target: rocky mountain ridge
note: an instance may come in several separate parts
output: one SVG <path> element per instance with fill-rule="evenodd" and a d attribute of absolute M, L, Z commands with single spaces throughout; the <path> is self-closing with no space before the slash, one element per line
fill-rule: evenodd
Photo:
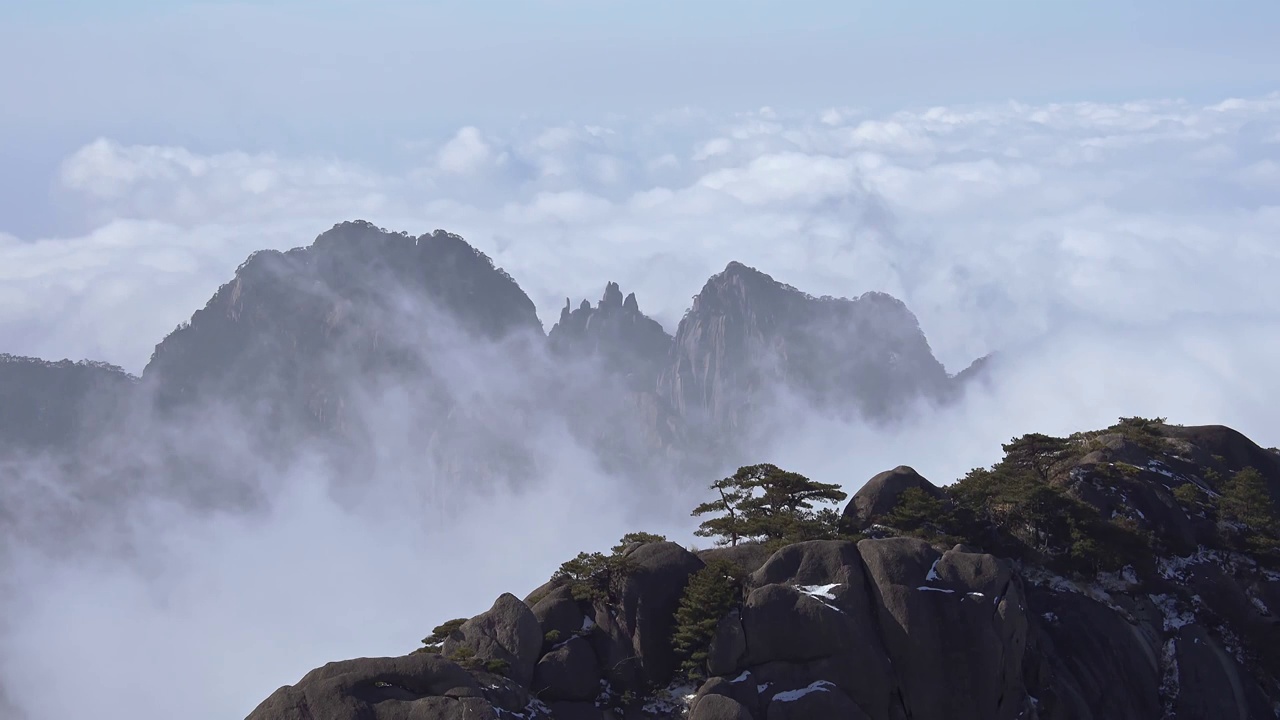
<path fill-rule="evenodd" d="M 682 416 L 705 418 L 712 426 L 731 431 L 745 430 L 770 392 L 790 391 L 816 407 L 841 413 L 883 418 L 917 395 L 939 400 L 948 393 L 950 376 L 933 356 L 917 321 L 903 303 L 883 293 L 867 293 L 856 299 L 815 298 L 741 263 L 731 262 L 724 271 L 709 279 L 678 326 L 668 364 L 659 379 L 659 392 Z"/>
<path fill-rule="evenodd" d="M 1111 427 L 1061 438 L 1032 434 L 1011 441 L 1001 462 L 940 488 L 904 465 L 868 481 L 846 506 L 837 535 L 803 542 L 746 543 L 696 551 L 643 534 L 629 536 L 596 569 L 611 574 L 585 594 L 581 583 L 600 579 L 562 571 L 523 600 L 504 594 L 487 612 L 439 626 L 420 651 L 398 658 L 369 658 L 330 663 L 266 698 L 248 720 L 461 718 L 766 720 L 805 719 L 943 720 L 1260 718 L 1280 715 L 1280 456 L 1222 426 L 1185 427 L 1130 417 Z M 690 656 L 689 637 L 707 640 Z"/>
<path fill-rule="evenodd" d="M 641 312 L 637 299 L 610 281 L 599 303 L 567 306 L 546 334 L 531 301 L 514 279 L 459 236 L 442 231 L 416 237 L 357 221 L 338 224 L 306 247 L 253 253 L 203 307 L 158 344 L 136 387 L 134 409 L 154 410 L 165 423 L 197 422 L 215 407 L 257 424 L 258 453 L 269 454 L 308 438 L 322 438 L 343 463 L 355 463 L 375 432 L 359 409 L 388 397 L 403 397 L 434 466 L 462 478 L 517 472 L 533 461 L 518 440 L 550 416 L 567 418 L 612 467 L 725 459 L 767 432 L 760 408 L 790 397 L 838 415 L 883 419 L 918 397 L 944 403 L 965 381 L 950 377 L 934 358 L 915 318 L 902 303 L 878 292 L 853 300 L 812 297 L 736 261 L 707 282 L 673 336 Z M 32 394 L 73 408 L 84 391 L 73 383 Z M 33 406 L 18 414 L 7 390 L 0 394 L 0 413 L 16 426 Z M 491 398 L 494 373 L 512 376 L 506 395 Z M 105 433 L 132 422 L 99 422 Z"/>

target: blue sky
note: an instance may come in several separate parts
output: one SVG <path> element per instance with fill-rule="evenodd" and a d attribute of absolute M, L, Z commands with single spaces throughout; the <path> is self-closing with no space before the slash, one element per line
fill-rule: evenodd
<path fill-rule="evenodd" d="M 29 70 L 0 77 L 0 89 L 25 101 L 7 113 L 9 122 L 56 128 L 94 123 L 146 127 L 146 118 L 201 84 L 197 106 L 254 102 L 268 118 L 314 109 L 318 97 L 359 87 L 402 93 L 402 106 L 423 108 L 428 93 L 449 106 L 444 115 L 463 117 L 548 109 L 576 113 L 699 104 L 743 108 L 767 104 L 860 104 L 884 107 L 1018 98 L 1028 100 L 1118 99 L 1159 95 L 1217 95 L 1271 90 L 1280 78 L 1280 52 L 1270 40 L 1280 28 L 1280 4 L 1269 0 L 1016 2 L 1009 0 L 882 2 L 819 0 L 650 0 L 510 0 L 411 2 L 346 0 L 188 3 L 151 1 L 64 0 L 44 3 L 8 2 L 0 12 L 1 60 Z M 91 96 L 96 104 L 72 121 L 66 112 Z"/>
<path fill-rule="evenodd" d="M 175 144 L 198 150 L 331 152 L 375 162 L 394 162 L 405 141 L 439 136 L 468 123 L 497 128 L 529 113 L 587 121 L 615 111 L 638 114 L 686 106 L 723 110 L 857 106 L 879 110 L 1013 99 L 1031 102 L 1178 97 L 1208 100 L 1265 93 L 1280 87 L 1280 45 L 1271 41 L 1280 26 L 1280 4 L 1272 0 L 968 1 L 867 2 L 846 0 L 518 0 L 185 2 L 153 0 L 58 0 L 37 3 L 6 0 L 0 7 L 0 82 L 0 195 L 0 228 L 21 234 L 56 227 L 59 215 L 48 181 L 63 156 L 101 135 L 129 143 Z"/>

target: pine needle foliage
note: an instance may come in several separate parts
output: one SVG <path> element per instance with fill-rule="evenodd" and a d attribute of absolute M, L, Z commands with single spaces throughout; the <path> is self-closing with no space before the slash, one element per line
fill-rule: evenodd
<path fill-rule="evenodd" d="M 738 566 L 726 560 L 716 558 L 690 577 L 675 615 L 676 627 L 673 636 L 673 642 L 677 655 L 681 660 L 680 673 L 690 681 L 701 681 L 707 677 L 707 660 L 711 644 L 721 620 L 741 601 L 742 573 Z"/>

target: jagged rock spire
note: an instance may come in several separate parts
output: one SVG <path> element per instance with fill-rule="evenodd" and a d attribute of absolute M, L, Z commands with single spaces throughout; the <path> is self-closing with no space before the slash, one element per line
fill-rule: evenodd
<path fill-rule="evenodd" d="M 624 300 L 618 284 L 615 282 L 609 282 L 606 286 L 604 293 L 599 305 L 602 308 L 620 306 Z"/>

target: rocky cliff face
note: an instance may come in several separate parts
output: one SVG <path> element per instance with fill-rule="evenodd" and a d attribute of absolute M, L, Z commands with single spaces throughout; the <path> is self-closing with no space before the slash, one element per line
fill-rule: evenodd
<path fill-rule="evenodd" d="M 1280 456 L 1226 428 L 1130 423 L 1067 438 L 1032 436 L 1012 445 L 1001 464 L 945 488 L 934 486 L 906 466 L 881 474 L 854 497 L 844 515 L 860 535 L 790 544 L 774 550 L 751 544 L 692 553 L 670 542 L 632 543 L 616 555 L 625 572 L 606 597 L 582 597 L 563 576 L 521 601 L 506 594 L 488 611 L 451 631 L 440 652 L 333 663 L 274 693 L 248 720 L 392 718 L 605 718 L 952 720 L 1274 718 L 1280 705 L 1280 629 L 1273 608 L 1280 607 Z M 692 681 L 679 669 L 673 643 L 681 598 L 702 568 L 729 561 L 742 582 L 736 601 L 717 619 L 703 656 L 706 674 Z M 1057 546 L 1058 514 L 1093 520 L 1091 538 L 1075 532 L 1072 549 Z M 1135 532 L 1141 547 L 1116 552 L 1089 543 L 1107 535 L 1103 526 Z M 1237 497 L 1252 497 L 1266 508 L 1233 506 Z M 1262 494 L 1241 494 L 1242 477 Z M 1068 503 L 1042 515 L 1054 497 Z"/>
<path fill-rule="evenodd" d="M 707 423 L 721 432 L 751 431 L 758 419 L 757 411 L 776 399 L 780 393 L 793 393 L 814 407 L 837 414 L 884 418 L 916 397 L 942 399 L 949 385 L 949 376 L 933 356 L 915 318 L 900 301 L 881 293 L 868 293 L 855 300 L 809 296 L 754 269 L 735 262 L 707 282 L 678 327 L 669 365 L 659 379 L 659 392 L 682 416 Z"/>

